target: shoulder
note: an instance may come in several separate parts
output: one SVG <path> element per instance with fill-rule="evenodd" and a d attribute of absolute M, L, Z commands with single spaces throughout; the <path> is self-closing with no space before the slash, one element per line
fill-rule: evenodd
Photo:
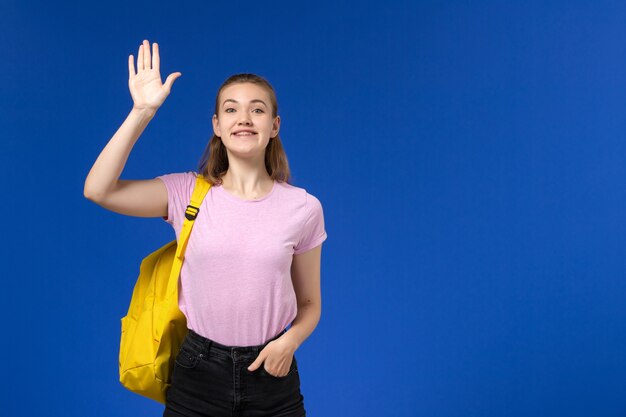
<path fill-rule="evenodd" d="M 305 189 L 294 185 L 287 182 L 277 182 L 287 193 L 292 194 L 294 195 L 299 194 L 303 195 L 306 191 Z"/>
<path fill-rule="evenodd" d="M 306 189 L 302 187 L 295 186 L 286 182 L 279 182 L 282 188 L 284 193 L 291 198 L 298 199 L 306 203 L 307 201 L 315 203 L 315 202 L 319 203 L 319 199 Z"/>
<path fill-rule="evenodd" d="M 198 174 L 196 172 L 192 171 L 184 171 L 186 172 L 181 172 L 169 173 L 157 176 L 156 178 L 175 180 L 180 180 L 178 181 L 185 180 L 194 179 L 194 181 Z"/>
<path fill-rule="evenodd" d="M 321 203 L 319 199 L 305 188 L 293 185 L 286 182 L 279 182 L 282 190 L 281 194 L 284 196 L 284 200 L 288 201 L 307 212 L 321 208 Z"/>
<path fill-rule="evenodd" d="M 184 190 L 189 189 L 190 185 L 192 188 L 198 173 L 192 171 L 187 171 L 185 172 L 181 172 L 171 173 L 160 175 L 156 177 L 162 180 L 166 185 L 168 189 L 175 189 Z"/>
<path fill-rule="evenodd" d="M 293 255 L 299 255 L 319 245 L 326 240 L 327 236 L 325 229 L 323 208 L 318 197 L 304 188 L 300 187 L 291 186 L 291 192 L 298 194 L 299 202 L 299 213 L 298 217 L 300 224 L 299 238 L 298 242 L 294 247 Z"/>
<path fill-rule="evenodd" d="M 323 217 L 323 210 L 321 202 L 318 197 L 307 190 L 306 188 L 300 187 L 285 182 L 280 184 L 282 189 L 281 193 L 283 197 L 281 199 L 283 204 L 288 203 L 287 205 L 299 213 L 301 221 L 305 222 L 317 217 Z"/>
<path fill-rule="evenodd" d="M 195 183 L 196 173 L 192 171 L 170 173 L 157 176 L 166 186 L 168 198 L 168 215 L 164 220 L 176 228 L 182 224 L 184 209 L 189 202 Z"/>

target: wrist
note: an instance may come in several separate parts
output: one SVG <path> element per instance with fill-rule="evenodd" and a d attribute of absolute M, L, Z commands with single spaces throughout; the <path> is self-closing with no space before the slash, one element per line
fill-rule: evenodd
<path fill-rule="evenodd" d="M 147 119 L 151 119 L 155 116 L 156 112 L 156 109 L 146 108 L 140 108 L 134 107 L 131 109 L 131 113 L 141 118 Z"/>
<path fill-rule="evenodd" d="M 288 345 L 291 346 L 292 352 L 294 352 L 298 349 L 299 345 L 297 337 L 295 333 L 291 331 L 291 329 L 285 333 L 280 337 L 286 340 Z"/>

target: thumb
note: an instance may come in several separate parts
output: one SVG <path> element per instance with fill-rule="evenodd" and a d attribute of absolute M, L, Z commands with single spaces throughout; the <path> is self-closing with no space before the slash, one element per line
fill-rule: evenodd
<path fill-rule="evenodd" d="M 177 72 L 169 75 L 166 80 L 165 85 L 168 91 L 170 91 L 174 81 L 181 76 L 182 76 L 182 73 L 178 72 Z"/>

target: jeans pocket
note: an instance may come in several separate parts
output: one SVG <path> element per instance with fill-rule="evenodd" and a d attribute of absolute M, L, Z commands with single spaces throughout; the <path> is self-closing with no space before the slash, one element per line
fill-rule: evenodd
<path fill-rule="evenodd" d="M 183 368 L 188 369 L 192 369 L 196 367 L 202 355 L 184 343 L 183 343 L 175 359 L 175 364 Z"/>
<path fill-rule="evenodd" d="M 283 376 L 278 377 L 271 374 L 266 371 L 264 367 L 264 364 L 261 365 L 260 370 L 260 374 L 274 379 L 284 379 L 291 375 L 295 372 L 297 372 L 297 362 L 295 356 L 294 356 L 291 363 L 290 368 L 287 374 Z"/>

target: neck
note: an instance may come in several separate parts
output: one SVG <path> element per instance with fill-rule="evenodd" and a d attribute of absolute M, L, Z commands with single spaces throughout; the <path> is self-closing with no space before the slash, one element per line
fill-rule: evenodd
<path fill-rule="evenodd" d="M 255 162 L 233 158 L 229 158 L 229 168 L 222 178 L 222 186 L 227 190 L 243 197 L 256 198 L 269 192 L 273 186 L 274 181 L 265 168 L 263 160 Z"/>

